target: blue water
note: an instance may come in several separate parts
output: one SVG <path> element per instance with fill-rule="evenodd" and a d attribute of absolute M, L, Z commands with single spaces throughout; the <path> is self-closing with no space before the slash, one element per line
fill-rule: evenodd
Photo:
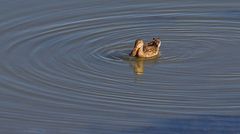
<path fill-rule="evenodd" d="M 8 134 L 62 134 L 103 134 L 142 134 L 147 133 L 151 134 L 160 133 L 168 134 L 203 133 L 219 134 L 240 133 L 240 59 L 240 44 L 240 1 L 194 1 L 157 1 L 153 0 L 147 1 L 114 1 L 102 0 L 81 1 L 73 0 L 66 1 L 60 0 L 36 1 L 24 0 L 10 1 L 2 0 L 0 6 L 0 108 L 0 133 Z M 128 56 L 134 45 L 135 40 L 140 38 L 147 42 L 154 37 L 160 37 L 162 42 L 160 57 L 149 60 L 145 60 Z"/>

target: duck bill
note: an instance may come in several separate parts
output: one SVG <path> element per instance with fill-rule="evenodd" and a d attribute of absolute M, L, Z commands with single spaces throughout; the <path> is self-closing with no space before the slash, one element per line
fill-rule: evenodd
<path fill-rule="evenodd" d="M 138 48 L 134 48 L 129 55 L 132 56 L 136 56 Z"/>

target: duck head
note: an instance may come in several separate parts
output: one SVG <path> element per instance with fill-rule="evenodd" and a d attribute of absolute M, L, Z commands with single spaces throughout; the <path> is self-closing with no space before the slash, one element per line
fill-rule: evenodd
<path fill-rule="evenodd" d="M 144 43 L 144 41 L 140 39 L 137 39 L 135 42 L 134 48 L 133 49 L 129 55 L 132 56 L 136 56 L 138 50 L 142 47 L 143 47 Z"/>

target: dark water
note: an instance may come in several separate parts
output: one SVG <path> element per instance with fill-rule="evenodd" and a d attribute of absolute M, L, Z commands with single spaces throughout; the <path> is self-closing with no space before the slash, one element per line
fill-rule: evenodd
<path fill-rule="evenodd" d="M 130 134 L 191 133 L 240 133 L 240 15 L 240 1 L 221 1 L 217 0 L 207 1 L 141 1 L 136 2 L 124 1 L 111 1 L 105 0 L 101 1 L 53 0 L 1 0 L 0 9 L 0 109 L 0 133 L 44 134 Z M 153 60 L 143 60 L 127 57 L 132 48 L 135 39 L 141 38 L 147 41 L 156 36 L 160 36 L 162 41 L 161 56 Z"/>

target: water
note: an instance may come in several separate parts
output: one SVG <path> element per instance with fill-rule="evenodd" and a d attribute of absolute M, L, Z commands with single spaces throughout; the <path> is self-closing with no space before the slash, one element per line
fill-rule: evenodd
<path fill-rule="evenodd" d="M 1 0 L 0 11 L 0 75 L 0 133 L 47 134 L 60 133 L 77 134 L 81 133 L 86 134 L 128 134 L 141 133 L 145 134 L 166 133 L 172 134 L 177 133 L 240 133 L 240 62 L 239 57 L 240 43 L 240 2 L 234 1 L 160 1 L 140 1 L 136 2 L 124 1 L 84 1 L 70 0 L 66 1 L 54 0 L 37 1 L 23 0 L 13 1 Z M 146 60 L 137 59 L 127 56 L 134 44 L 135 39 L 140 38 L 149 41 L 154 37 L 160 36 L 162 40 L 161 55 L 158 59 Z"/>

